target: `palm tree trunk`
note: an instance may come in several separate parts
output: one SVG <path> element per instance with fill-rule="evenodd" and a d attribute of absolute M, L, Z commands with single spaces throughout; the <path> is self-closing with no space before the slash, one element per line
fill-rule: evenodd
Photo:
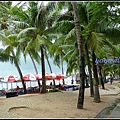
<path fill-rule="evenodd" d="M 61 55 L 61 64 L 62 70 L 62 74 L 64 74 L 63 64 L 62 57 L 62 51 L 60 55 Z M 65 83 L 64 79 L 62 79 L 63 83 L 64 86 L 65 84 Z"/>
<path fill-rule="evenodd" d="M 94 51 L 92 51 L 92 61 L 93 67 L 94 81 L 94 101 L 97 103 L 101 102 L 100 101 L 99 89 L 98 84 L 98 80 L 97 67 L 95 64 L 96 57 Z"/>
<path fill-rule="evenodd" d="M 79 57 L 80 65 L 79 69 L 80 75 L 81 80 L 80 85 L 79 93 L 77 107 L 79 109 L 83 109 L 84 99 L 84 95 L 85 85 L 84 87 L 85 81 L 85 77 L 84 79 L 85 74 L 85 70 L 84 55 L 84 51 L 83 44 L 84 42 L 82 38 L 81 40 L 81 30 L 80 23 L 77 10 L 76 2 L 71 2 L 73 9 L 74 14 L 74 18 L 76 33 L 77 41 L 79 53 Z"/>
<path fill-rule="evenodd" d="M 32 61 L 34 68 L 36 72 L 37 75 L 38 73 L 38 71 L 34 61 L 30 52 L 31 51 L 28 52 Z M 39 91 L 40 93 L 40 81 L 38 80 Z"/>
<path fill-rule="evenodd" d="M 101 68 L 102 70 L 101 66 L 97 66 L 99 67 L 99 74 L 102 87 L 102 89 L 105 89 L 104 84 L 102 77 L 102 75 Z"/>
<path fill-rule="evenodd" d="M 103 71 L 104 83 L 106 83 L 106 77 L 105 70 L 103 70 Z"/>
<path fill-rule="evenodd" d="M 50 72 L 53 73 L 52 70 L 49 60 L 45 49 L 45 54 L 48 65 L 50 69 Z M 53 78 L 53 83 L 55 87 L 55 80 Z"/>
<path fill-rule="evenodd" d="M 27 93 L 26 86 L 24 82 L 22 73 L 17 61 L 16 58 L 15 54 L 13 50 L 11 50 L 12 52 L 12 54 L 14 58 L 15 65 L 17 68 L 19 74 L 22 81 L 23 88 L 24 90 L 24 94 L 26 94 Z"/>
<path fill-rule="evenodd" d="M 40 48 L 41 52 L 41 58 L 42 72 L 42 88 L 41 93 L 46 93 L 46 85 L 45 72 L 45 64 L 44 57 L 43 46 L 41 44 Z"/>
<path fill-rule="evenodd" d="M 93 97 L 94 95 L 93 83 L 92 78 L 92 73 L 91 69 L 90 58 L 89 57 L 87 44 L 85 44 L 85 48 L 86 58 L 88 66 L 89 75 L 90 87 L 90 96 Z"/>

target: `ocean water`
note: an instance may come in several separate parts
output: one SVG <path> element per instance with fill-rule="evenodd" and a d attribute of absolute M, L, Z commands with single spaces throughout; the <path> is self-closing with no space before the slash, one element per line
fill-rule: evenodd
<path fill-rule="evenodd" d="M 15 75 L 19 77 L 19 73 L 18 73 L 17 69 L 14 64 L 12 64 L 9 62 L 0 62 L 0 76 L 5 77 L 9 75 Z M 23 76 L 29 73 L 35 74 L 35 72 L 31 59 L 30 60 L 29 56 L 27 56 L 27 63 L 24 62 L 24 58 L 22 57 L 21 56 L 20 63 L 21 61 L 20 66 Z M 21 82 L 17 82 L 7 83 L 0 82 L 0 90 L 4 88 L 5 89 L 6 89 L 16 88 L 17 84 L 19 87 L 22 87 L 22 83 Z M 56 73 L 62 73 L 62 72 L 61 68 L 59 68 L 53 64 L 53 59 L 51 58 L 49 59 L 52 67 L 52 71 Z M 27 82 L 26 83 L 26 87 L 29 87 L 38 86 L 38 83 L 36 79 L 35 81 Z M 50 70 L 48 65 L 45 59 L 45 71 L 49 73 L 50 73 Z M 73 78 L 69 77 L 67 78 L 65 78 L 65 84 L 71 84 L 71 79 Z M 36 63 L 39 74 L 41 74 L 41 65 L 39 65 Z M 67 69 L 66 63 L 62 63 L 64 64 L 64 75 L 66 75 L 66 67 Z M 61 83 L 62 85 L 62 80 L 55 80 L 56 84 L 57 84 Z M 47 85 L 51 83 L 49 82 L 54 82 L 51 80 L 47 80 L 46 83 Z M 42 81 L 40 81 L 41 83 L 42 85 Z"/>

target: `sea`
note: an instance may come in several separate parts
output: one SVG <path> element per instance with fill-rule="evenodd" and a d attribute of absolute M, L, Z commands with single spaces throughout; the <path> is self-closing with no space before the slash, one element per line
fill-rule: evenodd
<path fill-rule="evenodd" d="M 0 77 L 5 77 L 9 75 L 14 75 L 19 77 L 20 79 L 17 69 L 14 64 L 12 64 L 9 62 L 0 62 Z M 26 63 L 23 57 L 21 55 L 20 62 L 20 68 L 22 72 L 23 76 L 30 73 L 35 74 L 36 74 L 35 71 L 34 67 L 31 60 L 29 56 L 27 56 Z M 21 89 L 23 87 L 21 82 L 16 82 L 8 83 L 10 82 L 4 83 L 5 82 L 0 82 L 0 90 L 5 89 L 11 89 L 16 88 L 17 84 Z M 49 58 L 50 63 L 52 68 L 53 73 L 60 73 L 60 74 L 62 73 L 62 69 L 53 64 L 53 58 Z M 30 87 L 38 86 L 38 81 L 36 80 L 34 81 L 32 81 L 26 82 L 26 86 L 27 88 Z M 65 80 L 65 84 L 71 84 L 72 76 L 68 76 L 70 77 L 67 77 L 63 80 Z M 45 59 L 45 72 L 51 73 L 50 72 L 50 70 L 47 62 Z M 36 63 L 39 74 L 43 73 L 40 71 L 42 71 L 41 69 L 41 65 L 40 65 Z M 63 64 L 64 71 L 64 75 L 66 76 L 66 72 L 67 66 L 65 62 Z M 61 84 L 62 84 L 62 80 L 55 80 L 56 85 L 60 83 Z M 53 81 L 53 80 L 46 80 L 46 85 L 49 85 L 51 81 L 52 83 Z M 42 84 L 42 81 L 39 82 Z"/>

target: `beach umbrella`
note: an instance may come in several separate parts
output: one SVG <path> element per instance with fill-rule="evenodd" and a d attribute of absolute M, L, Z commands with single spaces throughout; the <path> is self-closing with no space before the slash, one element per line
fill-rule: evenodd
<path fill-rule="evenodd" d="M 55 74 L 55 78 L 53 79 L 58 80 L 60 80 L 65 78 L 66 77 L 62 74 L 58 73 L 53 73 Z"/>
<path fill-rule="evenodd" d="M 48 80 L 53 80 L 56 76 L 56 74 L 54 73 L 45 73 L 45 79 Z M 38 80 L 42 80 L 42 75 L 40 74 L 36 74 L 37 81 Z"/>
<path fill-rule="evenodd" d="M 54 76 L 50 73 L 45 73 L 45 79 L 48 80 L 53 80 Z M 39 74 L 34 75 L 36 76 L 37 80 L 42 80 L 42 76 L 43 75 Z"/>
<path fill-rule="evenodd" d="M 9 75 L 5 77 L 4 80 L 6 82 L 17 82 L 17 76 L 13 75 Z"/>
<path fill-rule="evenodd" d="M 53 74 L 51 73 L 45 73 L 45 79 L 49 80 L 53 80 Z"/>
<path fill-rule="evenodd" d="M 49 81 L 54 79 L 56 76 L 54 73 L 45 73 L 45 79 Z M 37 81 L 38 80 L 42 80 L 42 75 L 40 74 L 36 74 Z"/>
<path fill-rule="evenodd" d="M 50 80 L 54 79 L 59 80 L 64 78 L 64 75 L 56 73 L 46 73 L 45 75 L 46 79 Z"/>
<path fill-rule="evenodd" d="M 56 73 L 47 73 L 49 72 L 45 73 L 45 79 L 50 81 L 54 79 L 55 80 L 60 80 L 64 78 L 65 78 L 64 75 Z M 37 81 L 38 80 L 42 80 L 42 75 L 40 74 L 36 74 Z"/>
<path fill-rule="evenodd" d="M 30 81 L 30 88 L 31 86 L 31 81 L 33 81 L 37 80 L 37 76 L 34 74 L 29 73 L 29 74 L 24 75 L 23 78 L 23 79 L 25 82 Z"/>
<path fill-rule="evenodd" d="M 53 79 L 57 78 L 56 77 L 56 73 L 51 73 Z"/>
<path fill-rule="evenodd" d="M 37 80 L 36 75 L 29 73 L 31 74 L 27 74 L 23 76 L 23 80 L 28 81 L 32 80 L 36 80 L 36 78 Z"/>
<path fill-rule="evenodd" d="M 17 76 L 13 75 L 9 75 L 5 77 L 4 78 L 4 79 L 0 81 L 5 82 L 7 83 L 7 89 L 8 87 L 8 83 L 10 83 L 11 83 L 11 87 L 12 89 L 12 82 L 17 82 L 17 81 L 19 78 Z"/>
<path fill-rule="evenodd" d="M 52 79 L 59 80 L 64 79 L 66 77 L 62 74 L 56 73 L 45 73 L 45 79 L 48 80 L 54 80 Z M 42 75 L 40 75 L 39 78 L 39 80 L 42 80 Z"/>
<path fill-rule="evenodd" d="M 53 75 L 50 73 L 45 73 L 45 79 L 48 80 L 52 80 L 53 79 Z M 39 74 L 34 75 L 36 76 L 37 80 L 42 80 L 42 76 L 43 75 Z"/>
<path fill-rule="evenodd" d="M 35 74 L 36 78 L 36 80 L 42 80 L 42 75 L 40 74 Z"/>

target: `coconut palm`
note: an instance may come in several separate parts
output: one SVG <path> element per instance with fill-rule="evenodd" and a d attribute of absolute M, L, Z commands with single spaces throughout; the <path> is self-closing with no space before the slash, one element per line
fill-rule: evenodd
<path fill-rule="evenodd" d="M 6 36 L 4 31 L 3 31 L 1 32 L 0 33 L 0 41 L 1 39 L 4 44 L 6 48 L 5 47 L 4 53 L 8 55 L 11 55 L 12 59 L 13 57 L 13 62 L 15 65 L 17 69 L 19 74 L 22 81 L 22 83 L 24 90 L 24 94 L 26 94 L 27 93 L 26 88 L 26 86 L 24 82 L 22 72 L 19 65 L 20 60 L 19 62 L 19 57 L 20 53 L 19 55 L 17 51 L 15 55 L 15 50 L 14 50 L 16 46 L 17 48 L 17 41 L 16 43 L 17 38 L 17 34 L 11 34 Z"/>
<path fill-rule="evenodd" d="M 23 40 L 28 40 L 29 42 L 28 41 L 26 48 L 25 46 L 24 52 L 25 54 L 33 48 L 34 48 L 36 52 L 37 50 L 37 52 L 41 50 L 41 57 L 45 56 L 44 55 L 44 46 L 45 46 L 49 44 L 53 45 L 51 44 L 53 43 L 48 40 L 47 41 L 47 37 L 45 33 L 48 33 L 46 32 L 45 32 L 49 25 L 49 23 L 48 19 L 45 19 L 49 16 L 47 16 L 49 13 L 49 8 L 48 6 L 44 6 L 41 2 L 40 6 L 38 3 L 40 2 L 30 2 L 28 3 L 29 5 L 29 9 L 25 11 L 25 16 L 27 16 L 27 21 L 25 21 L 29 26 L 21 31 L 18 35 L 18 39 L 20 40 L 25 39 Z M 43 62 L 45 61 L 42 61 L 41 66 L 42 64 L 42 69 L 44 69 L 44 70 L 41 71 L 44 72 L 44 73 L 42 73 L 43 78 L 42 83 L 42 88 L 41 93 L 45 93 L 46 91 L 46 87 L 45 83 L 46 85 L 45 78 L 45 71 L 44 71 L 45 69 L 44 63 Z M 45 60 L 42 58 L 41 58 L 41 60 Z"/>
<path fill-rule="evenodd" d="M 66 56 L 68 56 L 66 53 L 65 57 L 62 58 L 66 61 L 67 61 L 68 66 L 67 69 L 67 73 L 70 73 L 71 75 L 73 68 L 75 71 L 78 70 L 78 66 L 77 66 L 79 63 L 78 59 L 77 61 L 76 58 L 77 57 L 74 53 L 73 55 L 73 50 L 72 52 L 71 47 L 69 52 L 69 49 L 70 45 L 68 47 L 68 44 L 70 44 L 72 44 L 73 47 L 73 41 L 74 39 L 74 43 L 75 47 L 74 49 L 78 47 L 76 46 L 77 44 L 75 34 L 74 24 L 73 20 L 72 9 L 70 9 L 70 5 L 68 5 L 70 10 L 66 12 L 60 16 L 58 21 L 57 23 L 58 27 L 57 25 L 57 30 L 62 29 L 60 28 L 66 29 L 61 31 L 61 33 L 65 35 L 66 33 L 66 36 L 67 37 L 62 39 L 66 39 L 65 40 L 64 44 L 67 44 L 66 47 L 67 47 L 69 55 L 70 55 L 70 52 L 71 50 L 72 55 L 71 53 L 71 58 L 70 56 L 68 57 Z M 81 24 L 84 25 L 83 22 L 83 21 L 87 21 L 84 19 L 86 19 L 83 14 L 83 13 L 80 12 L 80 14 L 79 12 L 80 16 L 83 16 L 79 18 L 81 18 Z M 82 5 L 78 1 L 77 5 L 79 3 L 81 6 L 78 8 L 81 9 L 77 11 L 80 11 L 82 10 L 83 12 L 83 8 Z M 66 45 L 62 46 L 62 48 L 65 48 L 65 46 Z M 94 86 L 92 84 L 91 83 L 90 87 Z M 67 33 L 63 32 L 62 31 L 67 31 L 65 32 Z M 85 26 L 87 24 L 86 22 Z M 67 53 L 67 51 L 64 52 Z M 72 64 L 72 68 L 71 66 Z M 91 76 L 90 78 L 92 78 Z M 76 56 L 73 56 L 74 55 Z"/>
<path fill-rule="evenodd" d="M 4 19 L 4 15 L 2 18 L 4 22 L 5 22 L 3 26 L 7 26 L 5 27 L 3 27 L 1 26 L 2 31 L 1 29 L 0 34 L 0 36 L 2 43 L 5 47 L 4 53 L 12 57 L 13 58 L 13 62 L 15 65 L 19 73 L 20 77 L 21 78 L 24 90 L 25 95 L 27 91 L 26 90 L 26 85 L 24 84 L 24 80 L 22 78 L 23 74 L 22 76 L 22 72 L 19 66 L 19 51 L 16 52 L 16 55 L 14 50 L 15 48 L 16 46 L 17 48 L 17 41 L 16 43 L 17 38 L 17 34 L 14 34 L 14 29 L 12 32 L 10 24 L 7 23 L 8 19 L 9 21 L 11 17 L 9 14 L 9 10 L 11 7 L 12 3 L 10 2 L 2 2 L 2 4 L 0 4 L 1 8 L 3 12 L 2 14 L 1 12 L 1 16 L 5 11 L 6 16 L 5 14 L 6 17 Z M 11 53 L 12 55 L 12 56 L 10 55 Z"/>
<path fill-rule="evenodd" d="M 108 43 L 109 47 L 111 47 L 114 51 L 115 49 L 115 47 L 107 40 L 110 40 L 105 38 L 105 31 L 107 31 L 109 27 L 111 30 L 112 25 L 113 27 L 113 23 L 112 19 L 108 19 L 110 20 L 107 19 L 111 17 L 109 16 L 110 14 L 108 15 L 109 12 L 111 12 L 108 8 L 108 6 L 114 4 L 112 3 L 103 3 L 99 2 L 97 3 L 91 3 L 91 5 L 89 9 L 90 11 L 89 13 L 91 18 L 89 24 L 90 31 L 94 31 L 95 32 L 91 32 L 90 42 L 89 40 L 90 43 L 92 40 L 92 39 L 96 40 L 94 39 L 98 40 L 91 43 L 94 43 L 91 47 L 92 47 L 93 56 L 94 60 L 93 61 L 95 60 L 95 53 L 94 53 L 95 51 L 98 55 L 98 52 L 96 50 L 98 49 L 99 52 L 100 48 L 99 50 L 98 45 L 101 49 L 102 48 L 104 47 L 101 45 Z M 96 92 L 96 95 L 95 94 L 96 97 L 94 97 L 94 100 L 97 102 L 101 101 L 97 99 L 100 98 L 96 96 L 98 96 L 99 96 L 99 92 Z M 97 43 L 96 45 L 97 41 L 99 42 L 103 42 L 102 43 L 97 45 Z M 99 8 L 99 11 L 94 10 L 96 9 L 93 10 L 93 7 L 97 9 L 98 10 Z M 96 79 L 97 81 L 94 83 L 98 84 L 97 76 Z M 100 11 L 105 11 L 101 13 L 103 14 L 101 14 Z M 100 33 L 101 32 L 104 33 L 104 35 Z M 106 13 L 107 15 L 109 17 L 106 17 Z M 93 66 L 95 67 L 94 64 L 93 62 Z M 94 6 L 98 5 L 97 6 L 97 7 Z M 96 88 L 97 90 L 99 89 L 97 88 Z M 116 24 L 115 21 L 114 23 Z M 99 33 L 97 33 L 98 31 Z M 101 40 L 100 38 L 101 36 Z M 96 76 L 98 75 L 94 75 Z"/>
<path fill-rule="evenodd" d="M 85 72 L 84 67 L 85 69 L 84 64 L 85 66 L 84 61 L 84 47 L 83 46 L 84 42 L 81 36 L 81 28 L 79 19 L 77 9 L 76 3 L 75 2 L 71 2 L 72 6 L 73 6 L 74 16 L 74 20 L 75 24 L 76 34 L 78 46 L 79 54 L 80 67 L 79 70 L 80 68 L 81 82 L 79 91 L 78 102 L 77 107 L 78 109 L 82 109 L 83 108 L 84 98 L 84 86 L 85 80 L 84 75 L 85 77 Z"/>

